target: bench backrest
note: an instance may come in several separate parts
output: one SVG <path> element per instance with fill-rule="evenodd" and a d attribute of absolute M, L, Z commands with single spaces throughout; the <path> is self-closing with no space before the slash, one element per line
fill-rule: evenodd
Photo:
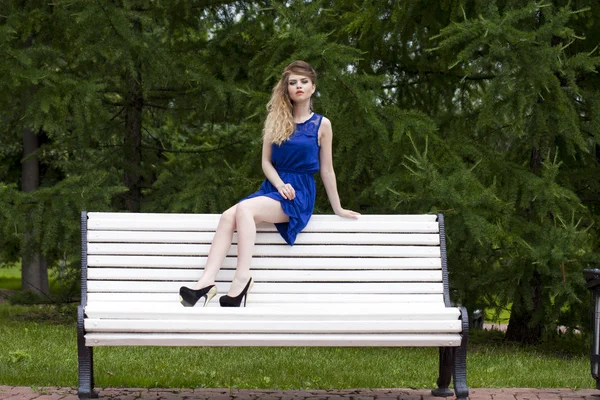
<path fill-rule="evenodd" d="M 314 215 L 305 230 L 299 234 L 294 246 L 287 245 L 271 224 L 259 224 L 252 268 L 255 284 L 247 306 L 280 304 L 398 302 L 432 303 L 449 306 L 443 225 L 443 215 L 363 215 L 357 220 L 344 219 L 333 215 Z M 189 285 L 199 278 L 220 216 L 215 214 L 151 214 L 82 212 L 82 303 L 97 301 L 123 301 L 178 302 L 178 288 L 183 285 Z M 218 293 L 226 293 L 234 273 L 236 263 L 237 239 L 234 234 L 233 244 L 217 278 Z M 217 306 L 219 301 L 212 301 L 211 306 Z"/>

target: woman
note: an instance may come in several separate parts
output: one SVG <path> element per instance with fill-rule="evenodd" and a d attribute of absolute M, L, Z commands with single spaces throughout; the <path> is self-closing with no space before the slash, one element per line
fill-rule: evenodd
<path fill-rule="evenodd" d="M 220 219 L 201 278 L 192 288 L 180 287 L 180 299 L 184 306 L 194 306 L 200 298 L 205 298 L 204 306 L 216 295 L 215 278 L 232 242 L 233 234 L 237 229 L 238 251 L 236 272 L 228 293 L 219 299 L 222 307 L 239 307 L 243 301 L 245 307 L 247 294 L 253 283 L 250 273 L 250 266 L 256 235 L 256 222 L 273 222 L 288 245 L 293 245 L 297 235 L 307 224 L 313 212 L 316 194 L 316 186 L 313 176 L 319 169 L 331 205 L 336 215 L 348 218 L 358 218 L 359 213 L 341 208 L 332 161 L 332 133 L 331 122 L 326 118 L 313 112 L 311 98 L 316 89 L 316 73 L 310 64 L 302 61 L 295 61 L 286 67 L 280 80 L 274 88 L 267 107 L 268 112 L 263 131 L 262 168 L 266 178 L 259 190 L 224 212 Z"/>

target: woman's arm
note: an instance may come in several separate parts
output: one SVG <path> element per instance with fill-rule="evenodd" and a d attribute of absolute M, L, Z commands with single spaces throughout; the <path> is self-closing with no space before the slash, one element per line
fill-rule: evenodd
<path fill-rule="evenodd" d="M 274 167 L 271 161 L 272 149 L 272 144 L 267 142 L 268 141 L 263 140 L 262 155 L 262 169 L 266 177 L 270 182 L 278 191 L 283 198 L 291 200 L 295 198 L 295 192 L 293 187 L 289 184 L 284 183 L 280 177 L 278 173 Z"/>
<path fill-rule="evenodd" d="M 358 218 L 359 213 L 349 210 L 343 209 L 341 205 L 337 188 L 336 178 L 333 166 L 332 157 L 332 138 L 333 134 L 330 120 L 324 117 L 323 118 L 319 132 L 320 152 L 319 156 L 320 160 L 320 170 L 321 178 L 324 184 L 329 200 L 334 212 L 336 215 L 348 218 Z"/>

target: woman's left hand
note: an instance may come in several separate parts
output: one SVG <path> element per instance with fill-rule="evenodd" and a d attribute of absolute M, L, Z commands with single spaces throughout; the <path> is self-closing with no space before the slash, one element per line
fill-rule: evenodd
<path fill-rule="evenodd" d="M 344 209 L 342 209 L 338 211 L 335 214 L 341 217 L 347 218 L 358 219 L 358 218 L 361 214 L 357 212 L 350 210 Z"/>

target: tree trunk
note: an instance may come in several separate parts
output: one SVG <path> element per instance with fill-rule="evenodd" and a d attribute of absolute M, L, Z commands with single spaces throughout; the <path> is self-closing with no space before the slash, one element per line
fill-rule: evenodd
<path fill-rule="evenodd" d="M 541 321 L 534 324 L 531 323 L 535 314 L 541 311 L 542 305 L 542 284 L 541 275 L 538 270 L 534 267 L 531 279 L 521 281 L 517 296 L 514 298 L 511 310 L 511 314 L 505 337 L 506 340 L 518 342 L 526 344 L 534 344 L 539 342 L 542 337 L 542 330 L 543 326 Z M 541 152 L 537 147 L 533 147 L 530 156 L 530 168 L 532 172 L 539 176 L 541 171 L 543 160 Z M 528 301 L 522 296 L 527 293 L 531 293 L 532 298 Z M 533 308 L 529 307 L 528 304 L 533 304 Z M 531 215 L 533 210 L 529 210 Z"/>
<path fill-rule="evenodd" d="M 536 344 L 542 339 L 542 330 L 543 326 L 541 321 L 534 324 L 531 323 L 534 315 L 541 310 L 542 303 L 541 300 L 541 292 L 542 288 L 541 281 L 541 274 L 535 269 L 531 280 L 526 283 L 526 287 L 522 288 L 518 291 L 519 295 L 514 299 L 508 326 L 505 337 L 506 341 L 513 341 L 525 344 Z M 528 308 L 526 300 L 522 296 L 523 293 L 528 293 L 531 288 L 533 309 Z"/>
<path fill-rule="evenodd" d="M 25 233 L 26 246 L 22 258 L 22 290 L 30 290 L 45 295 L 49 295 L 49 288 L 47 268 L 47 263 L 40 253 L 38 249 L 31 251 L 31 246 L 28 245 L 36 233 L 28 229 Z M 39 185 L 40 166 L 38 157 L 35 154 L 38 148 L 38 138 L 34 132 L 27 127 L 23 132 L 23 136 L 24 160 L 22 164 L 22 192 L 29 193 L 38 189 Z"/>
<path fill-rule="evenodd" d="M 142 157 L 141 153 L 142 135 L 142 116 L 143 100 L 142 79 L 141 64 L 137 62 L 135 71 L 129 71 L 126 80 L 127 93 L 126 96 L 126 112 L 125 116 L 126 120 L 126 129 L 124 141 L 124 184 L 128 189 L 123 198 L 124 202 L 124 208 L 131 212 L 139 212 L 141 209 Z M 134 26 L 134 30 L 136 34 L 141 34 L 141 22 L 135 21 Z"/>

